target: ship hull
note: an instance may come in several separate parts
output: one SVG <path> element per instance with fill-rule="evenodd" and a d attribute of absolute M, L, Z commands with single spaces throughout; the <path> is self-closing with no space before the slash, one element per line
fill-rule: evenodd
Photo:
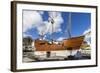
<path fill-rule="evenodd" d="M 65 39 L 59 43 L 58 44 L 52 43 L 47 42 L 49 41 L 41 40 L 35 40 L 34 44 L 35 44 L 36 51 L 55 51 L 59 50 L 57 51 L 62 50 L 76 50 L 80 49 L 80 47 L 84 39 L 84 36 L 80 36 L 78 37 L 74 37 L 69 39 Z"/>
<path fill-rule="evenodd" d="M 63 40 L 63 44 L 66 49 L 69 50 L 75 50 L 80 49 L 80 47 L 82 44 L 84 40 L 84 36 L 78 36 L 80 37 L 75 37 L 68 39 Z"/>

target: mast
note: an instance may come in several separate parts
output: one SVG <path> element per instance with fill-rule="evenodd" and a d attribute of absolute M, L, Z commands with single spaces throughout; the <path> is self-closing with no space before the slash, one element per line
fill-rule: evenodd
<path fill-rule="evenodd" d="M 51 21 L 52 27 L 52 36 L 51 41 L 52 39 L 52 45 L 53 43 L 53 31 L 54 31 L 53 27 L 54 21 L 52 17 Z"/>
<path fill-rule="evenodd" d="M 67 30 L 68 34 L 68 38 L 71 38 L 71 12 L 69 12 L 68 21 Z M 72 47 L 69 47 L 70 51 L 69 49 L 70 53 L 69 59 L 70 58 L 72 58 L 72 49 L 73 51 Z"/>
<path fill-rule="evenodd" d="M 52 30 L 51 39 L 53 45 L 53 40 L 54 42 L 53 38 L 54 26 L 53 26 L 55 22 L 54 19 L 55 18 L 57 17 L 57 12 L 53 13 L 52 14 L 50 17 L 51 27 Z"/>
<path fill-rule="evenodd" d="M 67 27 L 68 37 L 71 38 L 71 13 L 70 11 L 68 19 L 68 23 Z"/>

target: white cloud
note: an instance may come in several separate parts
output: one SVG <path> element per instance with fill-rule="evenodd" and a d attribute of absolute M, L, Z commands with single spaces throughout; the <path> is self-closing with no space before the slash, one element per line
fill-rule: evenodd
<path fill-rule="evenodd" d="M 26 31 L 32 28 L 36 28 L 39 34 L 42 35 L 40 34 L 45 34 L 46 26 L 44 23 L 42 16 L 44 12 L 42 11 L 24 11 L 23 14 L 23 32 L 27 32 Z"/>
<path fill-rule="evenodd" d="M 83 32 L 83 35 L 85 35 L 85 39 L 89 39 L 91 36 L 91 29 L 90 28 L 86 30 Z"/>
<path fill-rule="evenodd" d="M 43 23 L 43 21 L 40 13 L 36 11 L 23 11 L 23 32 L 26 32 L 27 30 L 32 28 L 33 27 L 37 27 Z"/>
<path fill-rule="evenodd" d="M 90 28 L 86 30 L 83 32 L 83 35 L 85 35 L 85 39 L 84 39 L 89 45 L 91 43 L 90 38 L 91 40 L 91 29 Z"/>
<path fill-rule="evenodd" d="M 39 34 L 42 35 L 46 34 L 45 29 L 46 31 L 46 25 L 44 24 L 42 25 L 41 25 L 38 27 L 37 28 Z"/>
<path fill-rule="evenodd" d="M 58 32 L 61 31 L 61 24 L 63 23 L 63 19 L 60 12 L 49 12 L 49 17 L 50 15 L 49 20 L 49 22 L 45 22 L 47 28 L 46 31 L 47 32 L 50 34 L 52 34 L 54 32 Z M 53 17 L 54 22 L 53 27 L 53 32 L 52 31 L 52 25 L 50 21 Z"/>
<path fill-rule="evenodd" d="M 86 30 L 83 32 L 83 35 L 87 34 L 92 30 L 90 28 Z"/>
<path fill-rule="evenodd" d="M 50 17 L 47 19 L 47 21 L 43 21 L 43 20 L 42 16 L 44 12 L 42 11 L 23 11 L 23 32 L 25 32 L 30 29 L 32 28 L 36 28 L 38 32 L 40 35 L 50 33 L 48 34 L 52 34 L 54 32 L 58 32 L 61 31 L 61 24 L 63 23 L 63 19 L 60 12 L 48 12 Z M 52 31 L 52 25 L 50 21 L 52 17 L 54 21 L 53 28 L 53 32 Z M 48 21 L 49 20 L 49 23 Z"/>

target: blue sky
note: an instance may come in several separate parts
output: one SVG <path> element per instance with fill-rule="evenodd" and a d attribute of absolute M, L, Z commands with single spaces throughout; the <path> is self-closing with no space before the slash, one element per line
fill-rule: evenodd
<path fill-rule="evenodd" d="M 83 34 L 86 30 L 90 29 L 91 25 L 91 14 L 89 13 L 85 13 L 71 12 L 71 33 L 72 37 L 79 36 L 83 35 Z M 63 21 L 60 25 L 60 27 L 61 31 L 59 31 L 52 33 L 53 34 L 46 33 L 45 36 L 46 36 L 45 39 L 50 40 L 52 37 L 51 35 L 53 35 L 53 38 L 55 40 L 56 40 L 62 37 L 64 38 L 68 38 L 68 34 L 66 32 L 67 27 L 68 23 L 68 20 L 69 12 L 61 12 L 60 11 L 61 17 L 63 20 Z M 30 27 L 27 31 L 23 32 L 23 34 L 30 35 L 32 35 L 30 36 L 34 39 L 40 38 L 39 33 L 37 29 L 38 28 L 33 27 L 33 24 L 31 29 Z M 40 17 L 41 16 L 43 22 L 46 21 L 48 21 L 49 15 L 48 11 L 41 11 Z"/>

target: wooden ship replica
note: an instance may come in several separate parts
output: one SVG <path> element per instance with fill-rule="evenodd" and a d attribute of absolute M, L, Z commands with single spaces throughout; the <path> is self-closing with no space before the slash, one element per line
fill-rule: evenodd
<path fill-rule="evenodd" d="M 62 50 L 63 51 L 67 50 L 70 51 L 70 57 L 73 50 L 79 50 L 82 43 L 84 39 L 84 36 L 72 37 L 71 34 L 71 13 L 69 13 L 69 23 L 68 21 L 69 24 L 67 26 L 67 33 L 68 31 L 69 38 L 62 40 L 61 43 L 56 44 L 56 43 L 53 42 L 53 38 L 52 37 L 52 41 L 50 44 L 47 40 L 41 39 L 43 40 L 37 39 L 34 41 L 34 45 L 36 49 L 35 51 L 45 51 L 46 53 L 46 57 L 49 58 L 50 58 L 51 52 L 52 51 L 58 51 Z M 52 25 L 52 33 L 53 31 L 53 26 L 54 22 L 55 22 L 53 18 L 52 17 L 50 21 Z M 43 39 L 43 34 L 42 37 Z"/>

